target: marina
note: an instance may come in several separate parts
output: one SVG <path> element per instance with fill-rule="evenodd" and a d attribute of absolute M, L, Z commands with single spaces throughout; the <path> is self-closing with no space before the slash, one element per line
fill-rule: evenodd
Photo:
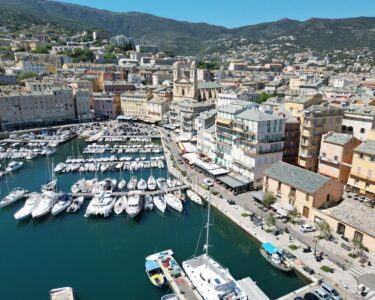
<path fill-rule="evenodd" d="M 164 214 L 156 206 L 153 213 L 141 213 L 136 218 L 126 217 L 125 207 L 119 214 L 115 213 L 105 219 L 98 216 L 83 218 L 94 193 L 78 192 L 72 194 L 72 203 L 63 211 L 54 216 L 50 213 L 37 218 L 26 218 L 17 222 L 13 215 L 24 206 L 22 199 L 0 210 L 0 237 L 13 236 L 13 242 L 2 247 L 3 255 L 0 259 L 4 271 L 0 273 L 0 279 L 12 282 L 0 292 L 0 297 L 7 299 L 17 299 L 28 298 L 32 289 L 34 298 L 44 298 L 47 291 L 57 286 L 72 286 L 80 299 L 115 299 L 125 294 L 130 298 L 137 294 L 140 298 L 157 299 L 171 292 L 167 286 L 161 289 L 149 284 L 147 276 L 144 272 L 144 258 L 157 250 L 174 248 L 173 258 L 178 262 L 191 258 L 197 249 L 202 249 L 203 243 L 196 240 L 205 221 L 206 207 L 199 205 L 200 199 L 191 194 L 196 202 L 191 201 L 189 196 L 182 202 L 184 211 L 180 212 L 170 207 L 164 208 Z M 210 250 L 214 258 L 231 269 L 231 274 L 236 278 L 251 277 L 270 298 L 277 298 L 306 284 L 305 279 L 296 274 L 280 272 L 262 258 L 259 252 L 259 244 L 237 229 L 227 218 L 213 210 L 212 217 L 211 239 L 215 247 Z M 166 193 L 185 191 L 188 187 L 183 185 L 168 187 L 167 183 L 172 181 L 165 166 L 164 168 L 146 168 L 134 170 L 121 170 L 114 168 L 106 172 L 88 173 L 83 174 L 79 172 L 56 173 L 57 191 L 70 192 L 73 185 L 82 179 L 103 181 L 107 178 L 116 179 L 117 185 L 122 179 L 128 184 L 132 177 L 148 179 L 152 175 L 155 179 L 166 178 L 157 182 L 165 188 L 161 190 L 157 184 L 155 190 L 140 191 L 145 203 L 146 195 L 153 195 L 154 201 Z M 51 158 L 41 156 L 26 164 L 18 171 L 3 177 L 1 185 L 2 198 L 16 187 L 21 186 L 29 191 L 26 197 L 39 193 L 42 185 L 51 180 Z M 54 164 L 65 163 L 69 156 L 76 160 L 88 144 L 78 138 L 67 143 L 60 145 L 53 157 Z M 26 292 L 15 287 L 16 278 L 20 272 L 34 279 L 24 283 Z M 135 193 L 124 186 L 124 190 L 113 190 L 110 196 L 119 199 Z M 31 255 L 42 267 L 36 276 L 29 267 Z M 11 252 L 20 258 L 16 263 L 8 261 L 5 257 Z M 276 285 L 266 279 L 270 273 L 282 284 Z M 83 278 L 78 272 L 71 272 L 71 268 L 84 269 L 86 274 Z M 27 256 L 22 255 L 25 243 L 30 245 Z M 95 290 L 91 289 L 93 281 L 102 283 Z M 135 283 L 124 288 L 123 280 Z M 133 155 L 134 160 L 141 157 L 141 153 Z M 230 245 L 231 257 L 226 254 Z M 37 205 L 30 200 L 29 206 Z M 111 157 L 109 152 L 102 157 Z M 160 198 L 157 203 L 163 205 Z M 54 276 L 48 276 L 53 271 Z M 59 272 L 54 272 L 57 267 Z"/>

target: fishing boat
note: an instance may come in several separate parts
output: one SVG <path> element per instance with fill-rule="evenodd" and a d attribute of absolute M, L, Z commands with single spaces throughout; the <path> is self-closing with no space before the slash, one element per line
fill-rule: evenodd
<path fill-rule="evenodd" d="M 292 266 L 286 259 L 283 252 L 282 252 L 277 248 L 270 243 L 266 242 L 268 243 L 263 243 L 261 246 L 260 251 L 263 257 L 267 260 L 276 268 L 282 271 L 287 272 L 291 271 L 293 269 Z"/>
<path fill-rule="evenodd" d="M 167 205 L 163 197 L 161 197 L 157 195 L 155 197 L 154 195 L 153 201 L 155 206 L 160 212 L 164 213 Z"/>
<path fill-rule="evenodd" d="M 9 193 L 9 194 L 0 201 L 0 207 L 4 207 L 13 203 L 23 198 L 27 192 L 28 191 L 24 189 L 19 187 L 14 189 Z"/>
<path fill-rule="evenodd" d="M 114 206 L 114 211 L 116 215 L 118 215 L 122 214 L 126 207 L 127 199 L 127 197 L 125 196 L 123 196 L 116 200 L 116 202 Z"/>
<path fill-rule="evenodd" d="M 64 287 L 60 288 L 52 289 L 50 292 L 50 300 L 74 300 L 74 292 L 72 288 L 70 287 Z"/>
<path fill-rule="evenodd" d="M 187 196 L 189 197 L 191 201 L 199 205 L 203 205 L 202 199 L 201 198 L 198 194 L 193 191 L 189 189 L 186 192 Z"/>
<path fill-rule="evenodd" d="M 73 200 L 70 206 L 68 207 L 66 211 L 70 213 L 74 213 L 78 211 L 81 207 L 84 201 L 84 197 L 82 196 L 79 197 L 74 199 Z"/>
<path fill-rule="evenodd" d="M 31 213 L 33 218 L 38 218 L 43 216 L 49 213 L 54 205 L 58 199 L 58 195 L 55 193 L 51 191 L 47 191 L 42 194 L 41 199 L 37 207 Z"/>
<path fill-rule="evenodd" d="M 137 189 L 140 190 L 142 190 L 143 191 L 147 189 L 147 182 L 142 178 L 138 181 L 137 185 Z"/>
<path fill-rule="evenodd" d="M 174 194 L 170 193 L 166 193 L 164 196 L 164 198 L 168 206 L 178 211 L 178 212 L 182 212 L 183 208 L 183 206 L 181 202 Z"/>
<path fill-rule="evenodd" d="M 27 199 L 25 202 L 24 206 L 20 209 L 14 214 L 14 218 L 17 220 L 22 220 L 30 216 L 32 212 L 38 205 L 41 199 L 40 196 L 40 194 L 36 193 L 32 193 Z"/>
<path fill-rule="evenodd" d="M 155 178 L 152 176 L 150 176 L 147 181 L 147 186 L 150 191 L 154 191 L 155 190 L 157 186 Z"/>
<path fill-rule="evenodd" d="M 146 211 L 152 211 L 154 207 L 153 198 L 151 195 L 147 194 L 144 197 L 143 205 L 143 209 Z"/>
<path fill-rule="evenodd" d="M 58 201 L 53 207 L 51 211 L 51 214 L 54 216 L 66 210 L 68 206 L 72 203 L 72 198 L 71 194 L 65 193 L 60 196 Z"/>
<path fill-rule="evenodd" d="M 156 260 L 146 260 L 145 264 L 146 272 L 146 273 L 150 280 L 152 284 L 160 288 L 164 285 L 164 276 L 160 266 L 159 265 Z"/>
<path fill-rule="evenodd" d="M 17 170 L 21 168 L 23 166 L 23 162 L 13 161 L 9 163 L 5 170 L 8 172 L 12 172 Z"/>
<path fill-rule="evenodd" d="M 123 180 L 120 180 L 118 184 L 118 188 L 119 190 L 123 190 L 125 188 L 126 184 L 126 180 L 125 179 L 121 179 Z"/>
<path fill-rule="evenodd" d="M 209 255 L 209 239 L 210 217 L 210 194 L 209 192 L 208 201 L 206 232 L 206 239 L 204 249 L 205 253 L 197 257 L 187 260 L 182 263 L 185 272 L 203 299 L 217 300 L 222 299 L 226 299 L 247 300 L 247 296 L 238 283 L 230 273 L 228 269 L 222 266 Z"/>
<path fill-rule="evenodd" d="M 129 194 L 128 196 L 128 200 L 126 204 L 126 213 L 132 218 L 136 217 L 140 212 L 142 208 L 142 203 L 140 194 L 135 193 L 133 194 Z"/>
<path fill-rule="evenodd" d="M 137 181 L 138 183 L 137 177 L 133 176 L 132 176 L 129 181 L 128 184 L 127 188 L 129 189 L 127 190 L 134 190 L 137 186 Z"/>

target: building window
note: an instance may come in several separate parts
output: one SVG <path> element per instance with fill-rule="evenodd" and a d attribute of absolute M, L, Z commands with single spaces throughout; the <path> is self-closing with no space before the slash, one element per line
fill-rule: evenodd
<path fill-rule="evenodd" d="M 337 231 L 337 234 L 341 235 L 345 235 L 345 225 L 341 223 L 338 223 L 337 229 L 336 233 Z"/>
<path fill-rule="evenodd" d="M 362 159 L 364 159 L 364 154 L 360 153 L 362 154 L 359 154 L 359 158 Z"/>
<path fill-rule="evenodd" d="M 305 200 L 308 201 L 309 201 L 309 194 L 306 194 L 305 196 Z"/>
<path fill-rule="evenodd" d="M 334 157 L 335 162 L 336 161 L 338 161 L 338 156 L 336 154 Z"/>
<path fill-rule="evenodd" d="M 360 243 L 362 243 L 363 239 L 363 234 L 361 232 L 355 231 L 354 236 L 354 238 L 353 239 Z"/>
<path fill-rule="evenodd" d="M 365 128 L 361 128 L 360 131 L 360 133 L 365 133 Z"/>

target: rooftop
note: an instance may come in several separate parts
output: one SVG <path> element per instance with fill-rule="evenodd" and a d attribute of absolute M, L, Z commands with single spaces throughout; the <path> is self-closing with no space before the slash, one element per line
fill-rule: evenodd
<path fill-rule="evenodd" d="M 277 180 L 285 184 L 308 193 L 313 194 L 321 188 L 321 187 L 331 180 L 329 178 L 321 175 L 287 163 L 280 161 L 278 161 L 268 168 L 263 172 L 264 175 Z"/>
<path fill-rule="evenodd" d="M 366 154 L 373 155 L 375 156 L 375 140 L 373 140 L 367 139 L 367 140 L 363 142 L 358 146 L 354 149 L 357 153 L 358 152 Z"/>
<path fill-rule="evenodd" d="M 217 83 L 213 82 L 198 82 L 198 89 L 216 88 L 221 88 L 221 85 Z"/>
<path fill-rule="evenodd" d="M 370 208 L 359 205 L 357 201 L 350 199 L 346 199 L 338 205 L 324 210 L 322 211 L 325 213 L 344 223 L 348 224 L 372 236 L 375 236 L 375 210 Z"/>
<path fill-rule="evenodd" d="M 339 145 L 344 145 L 350 141 L 353 137 L 351 134 L 347 134 L 334 132 L 330 132 L 330 133 L 325 135 L 324 140 L 326 142 Z"/>
<path fill-rule="evenodd" d="M 245 104 L 243 105 L 236 104 L 232 104 L 230 105 L 229 105 L 222 107 L 219 108 L 218 111 L 224 113 L 234 114 L 239 111 L 243 109 L 246 105 Z"/>
<path fill-rule="evenodd" d="M 273 115 L 259 110 L 254 110 L 248 109 L 244 111 L 235 116 L 238 118 L 251 121 L 268 121 L 273 120 L 284 119 Z"/>

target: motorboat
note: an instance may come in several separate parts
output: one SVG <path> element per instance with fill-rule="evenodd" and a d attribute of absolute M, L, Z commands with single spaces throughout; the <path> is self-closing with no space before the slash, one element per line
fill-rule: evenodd
<path fill-rule="evenodd" d="M 189 197 L 191 201 L 199 205 L 203 205 L 203 202 L 201 198 L 198 194 L 191 190 L 189 188 L 186 192 L 187 196 Z"/>
<path fill-rule="evenodd" d="M 128 196 L 128 200 L 126 206 L 126 213 L 132 218 L 136 217 L 140 212 L 142 208 L 142 203 L 140 194 L 135 193 L 133 194 L 129 194 Z"/>
<path fill-rule="evenodd" d="M 137 185 L 137 189 L 139 190 L 143 190 L 143 191 L 147 189 L 147 182 L 142 178 L 138 181 Z"/>
<path fill-rule="evenodd" d="M 155 206 L 160 212 L 164 213 L 167 205 L 163 197 L 161 197 L 157 195 L 153 197 L 153 201 Z"/>
<path fill-rule="evenodd" d="M 146 260 L 145 264 L 146 272 L 146 273 L 150 280 L 152 284 L 160 288 L 164 285 L 165 279 L 164 281 L 164 276 L 160 266 L 156 260 Z"/>
<path fill-rule="evenodd" d="M 60 288 L 52 289 L 50 292 L 50 300 L 74 300 L 74 292 L 72 288 L 70 287 L 64 287 Z"/>
<path fill-rule="evenodd" d="M 186 201 L 185 200 L 185 197 L 181 190 L 176 190 L 174 193 L 174 194 L 177 198 L 178 199 L 182 202 Z"/>
<path fill-rule="evenodd" d="M 92 215 L 103 215 L 105 218 L 109 216 L 115 204 L 115 198 L 111 196 L 111 191 L 105 191 L 107 192 L 102 192 L 94 196 L 94 197 L 89 204 L 86 210 L 85 217 L 88 217 Z"/>
<path fill-rule="evenodd" d="M 81 207 L 84 201 L 84 197 L 82 196 L 79 197 L 74 199 L 73 200 L 71 204 L 66 210 L 66 211 L 70 213 L 74 213 L 78 211 Z"/>
<path fill-rule="evenodd" d="M 173 179 L 169 178 L 167 178 L 166 183 L 169 188 L 171 188 L 175 186 L 175 181 Z"/>
<path fill-rule="evenodd" d="M 129 181 L 127 186 L 128 190 L 134 190 L 137 186 L 137 181 L 138 183 L 137 177 L 133 176 L 132 176 Z"/>
<path fill-rule="evenodd" d="M 23 162 L 13 161 L 9 163 L 5 170 L 8 172 L 12 172 L 17 170 L 21 168 L 22 167 L 24 163 Z"/>
<path fill-rule="evenodd" d="M 57 179 L 53 179 L 51 180 L 47 183 L 41 186 L 41 190 L 42 192 L 51 191 L 55 190 L 57 185 Z"/>
<path fill-rule="evenodd" d="M 144 196 L 143 209 L 146 211 L 152 211 L 154 207 L 153 198 L 151 195 L 147 194 L 145 195 Z"/>
<path fill-rule="evenodd" d="M 41 199 L 38 205 L 32 212 L 32 217 L 34 218 L 38 218 L 43 216 L 49 213 L 52 208 L 58 199 L 58 195 L 55 193 L 51 191 L 47 191 L 42 194 Z"/>
<path fill-rule="evenodd" d="M 21 220 L 26 218 L 30 216 L 32 212 L 38 205 L 41 199 L 40 196 L 40 194 L 36 193 L 32 193 L 27 199 L 25 202 L 24 206 L 20 209 L 14 214 L 14 218 L 17 220 Z"/>
<path fill-rule="evenodd" d="M 9 193 L 9 194 L 0 201 L 0 207 L 4 207 L 13 203 L 23 198 L 27 192 L 28 191 L 24 189 L 19 187 L 14 189 Z"/>
<path fill-rule="evenodd" d="M 178 211 L 178 212 L 182 212 L 183 208 L 183 206 L 181 202 L 174 194 L 170 193 L 166 193 L 164 196 L 164 198 L 168 206 Z"/>
<path fill-rule="evenodd" d="M 125 210 L 126 206 L 127 198 L 126 196 L 123 196 L 118 199 L 117 199 L 115 204 L 114 207 L 114 211 L 116 215 L 120 215 Z"/>
<path fill-rule="evenodd" d="M 152 176 L 150 176 L 147 181 L 147 186 L 150 191 L 152 191 L 156 190 L 157 185 L 156 182 L 155 178 Z"/>
<path fill-rule="evenodd" d="M 162 190 L 166 188 L 167 187 L 166 184 L 165 178 L 161 177 L 162 178 L 159 178 L 156 180 L 157 186 L 160 190 Z"/>
<path fill-rule="evenodd" d="M 268 243 L 263 243 L 261 246 L 260 251 L 263 257 L 267 260 L 276 268 L 282 271 L 287 272 L 291 271 L 293 269 L 292 265 L 288 262 L 283 252 L 281 251 L 270 243 L 266 242 Z"/>
<path fill-rule="evenodd" d="M 119 190 L 123 190 L 126 186 L 126 181 L 127 180 L 123 179 L 121 180 L 120 180 L 118 184 L 118 188 Z"/>
<path fill-rule="evenodd" d="M 106 178 L 105 180 L 104 178 L 103 185 L 103 191 L 105 192 L 109 191 L 112 192 L 116 186 L 117 181 L 116 179 Z"/>
<path fill-rule="evenodd" d="M 66 166 L 66 164 L 62 163 L 58 163 L 60 164 L 57 164 L 54 170 L 56 173 L 62 172 L 65 168 Z"/>
<path fill-rule="evenodd" d="M 71 194 L 65 193 L 60 196 L 58 201 L 53 207 L 51 211 L 51 214 L 54 216 L 64 211 L 69 207 L 72 202 L 72 198 Z"/>

